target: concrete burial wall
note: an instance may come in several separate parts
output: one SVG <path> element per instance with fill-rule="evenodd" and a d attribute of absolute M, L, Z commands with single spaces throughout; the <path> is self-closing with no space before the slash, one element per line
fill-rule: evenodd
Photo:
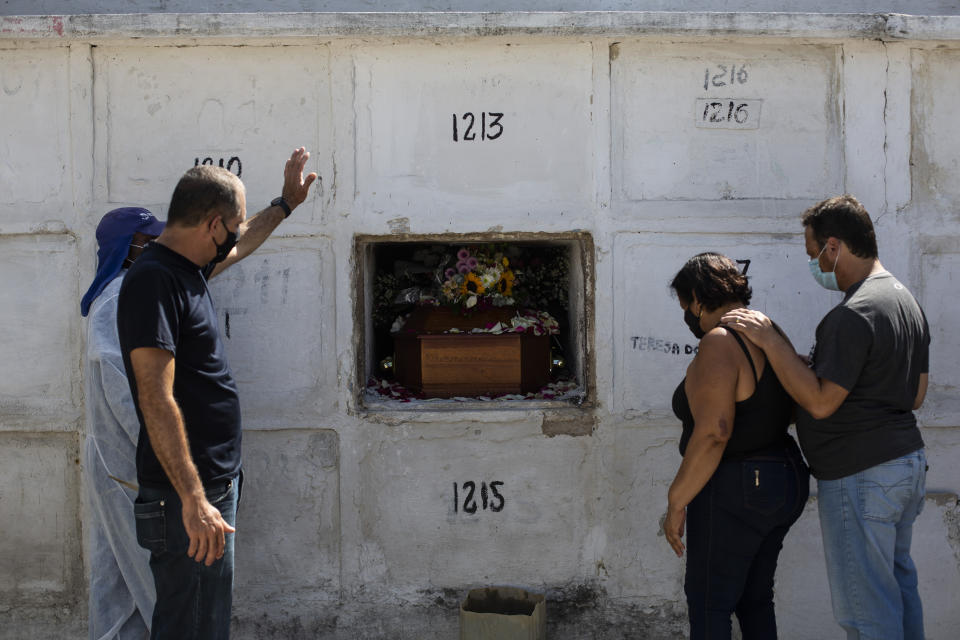
<path fill-rule="evenodd" d="M 131 0 L 1 0 L 0 15 L 75 15 L 79 14 L 198 13 L 321 12 L 408 12 L 412 13 L 435 12 L 455 12 L 556 11 L 561 12 L 594 11 L 674 11 L 677 5 L 667 0 L 266 0 Z M 684 11 L 835 13 L 907 13 L 919 15 L 939 16 L 960 14 L 960 4 L 955 0 L 846 0 L 841 7 L 826 0 L 734 0 L 725 3 L 714 0 L 687 0 L 684 4 Z"/>
<path fill-rule="evenodd" d="M 393 24 L 378 16 L 297 14 L 242 16 L 151 15 L 0 18 L 0 371 L 0 638 L 85 637 L 85 511 L 79 452 L 85 432 L 81 355 L 85 330 L 77 305 L 95 270 L 94 225 L 112 207 L 140 203 L 165 218 L 166 202 L 181 172 L 208 157 L 242 175 L 251 214 L 279 193 L 284 159 L 304 144 L 321 179 L 312 195 L 258 252 L 211 283 L 244 407 L 246 481 L 238 528 L 234 631 L 238 638 L 452 638 L 457 632 L 457 605 L 469 587 L 510 583 L 547 591 L 548 624 L 552 638 L 681 637 L 685 632 L 682 565 L 657 531 L 667 489 L 680 460 L 669 397 L 689 361 L 692 341 L 665 284 L 688 256 L 710 248 L 749 262 L 756 306 L 778 319 L 802 353 L 810 347 L 816 322 L 839 298 L 818 288 L 807 273 L 799 214 L 816 200 L 845 191 L 859 195 L 877 222 L 882 262 L 914 291 L 927 311 L 933 334 L 930 392 L 920 415 L 930 463 L 928 500 L 913 539 L 931 640 L 954 638 L 960 619 L 954 596 L 960 589 L 960 419 L 957 279 L 960 272 L 960 82 L 960 25 L 949 17 L 596 13 L 407 15 Z M 363 395 L 369 276 L 355 238 L 492 237 L 576 232 L 589 239 L 586 259 L 580 261 L 584 403 L 445 403 L 427 407 L 368 402 Z M 814 499 L 784 545 L 777 587 L 781 634 L 789 639 L 842 637 L 832 620 Z M 454 140 L 450 126 L 465 114 L 501 114 L 502 134 L 492 139 Z M 499 482 L 502 510 L 457 508 L 465 485 Z"/>

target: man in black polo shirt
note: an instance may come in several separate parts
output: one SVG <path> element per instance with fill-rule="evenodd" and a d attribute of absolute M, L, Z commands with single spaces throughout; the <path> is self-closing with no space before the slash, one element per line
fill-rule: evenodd
<path fill-rule="evenodd" d="M 254 251 L 306 196 L 317 174 L 301 175 L 309 154 L 302 148 L 295 150 L 285 165 L 282 195 L 246 222 L 245 190 L 238 177 L 222 168 L 209 166 L 194 167 L 181 178 L 172 196 L 165 230 L 130 269 L 119 293 L 117 325 L 123 358 L 141 426 L 136 456 L 139 493 L 135 506 L 138 543 L 150 551 L 157 596 L 151 638 L 210 640 L 229 637 L 232 594 L 234 535 L 241 462 L 241 422 L 237 390 L 218 331 L 218 323 L 206 280 Z"/>
<path fill-rule="evenodd" d="M 845 297 L 819 324 L 809 366 L 798 358 L 761 312 L 736 310 L 725 315 L 720 322 L 746 335 L 763 349 L 782 384 L 800 405 L 797 426 L 801 447 L 818 482 L 818 506 L 834 615 L 850 638 L 923 640 L 924 634 L 917 571 L 910 554 L 913 523 L 924 505 L 926 468 L 924 445 L 913 411 L 922 405 L 928 384 L 930 333 L 922 310 L 910 292 L 879 261 L 874 227 L 866 210 L 853 196 L 845 195 L 822 201 L 803 215 L 810 272 L 825 289 L 843 291 Z"/>

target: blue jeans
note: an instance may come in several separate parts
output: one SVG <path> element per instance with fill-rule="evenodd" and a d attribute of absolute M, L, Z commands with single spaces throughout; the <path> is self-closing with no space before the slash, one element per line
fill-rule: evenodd
<path fill-rule="evenodd" d="M 841 479 L 818 481 L 820 520 L 834 614 L 837 621 L 846 631 L 849 640 L 924 640 L 922 605 L 919 597 L 917 572 L 910 555 L 913 522 L 922 510 L 925 494 L 926 459 L 922 449 Z"/>
<path fill-rule="evenodd" d="M 731 636 L 731 614 L 736 613 L 744 640 L 769 640 L 777 637 L 773 598 L 774 576 L 783 540 L 790 527 L 801 515 L 809 494 L 809 472 L 793 439 L 788 446 L 778 451 L 734 461 L 722 461 L 709 481 L 687 508 L 687 561 L 684 587 L 687 600 L 691 639 L 728 640 Z"/>
<path fill-rule="evenodd" d="M 174 489 L 154 489 L 141 487 L 134 506 L 138 543 L 151 552 L 150 563 L 156 587 L 157 599 L 152 618 L 151 640 L 216 640 L 229 639 L 234 565 L 234 534 L 227 534 L 223 557 L 208 567 L 188 556 L 189 539 L 183 525 L 180 500 Z M 220 511 L 225 521 L 235 527 L 239 494 L 238 479 L 213 483 L 205 487 L 207 500 Z"/>

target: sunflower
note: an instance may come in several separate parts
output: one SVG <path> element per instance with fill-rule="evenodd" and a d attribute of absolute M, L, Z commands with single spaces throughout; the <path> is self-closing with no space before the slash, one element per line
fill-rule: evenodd
<path fill-rule="evenodd" d="M 485 288 L 479 276 L 471 272 L 466 275 L 460 289 L 461 296 L 476 295 L 481 295 L 485 292 Z"/>
<path fill-rule="evenodd" d="M 497 284 L 497 289 L 499 293 L 507 297 L 512 296 L 512 290 L 515 280 L 515 276 L 513 272 L 509 270 L 503 272 L 500 279 Z"/>

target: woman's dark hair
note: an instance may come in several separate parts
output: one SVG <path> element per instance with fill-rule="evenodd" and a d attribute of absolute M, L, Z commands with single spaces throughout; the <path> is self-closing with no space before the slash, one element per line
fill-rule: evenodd
<path fill-rule="evenodd" d="M 752 296 L 752 290 L 747 281 L 747 277 L 740 272 L 735 262 L 723 255 L 713 252 L 703 252 L 689 259 L 672 280 L 670 286 L 683 304 L 690 304 L 695 293 L 697 299 L 709 313 L 728 303 L 737 302 L 748 305 Z"/>
<path fill-rule="evenodd" d="M 878 258 L 877 243 L 874 228 L 868 213 L 861 203 L 852 195 L 846 194 L 825 200 L 808 209 L 802 216 L 803 225 L 812 229 L 814 238 L 820 247 L 824 246 L 828 238 L 835 237 L 844 242 L 854 255 L 861 258 Z"/>

